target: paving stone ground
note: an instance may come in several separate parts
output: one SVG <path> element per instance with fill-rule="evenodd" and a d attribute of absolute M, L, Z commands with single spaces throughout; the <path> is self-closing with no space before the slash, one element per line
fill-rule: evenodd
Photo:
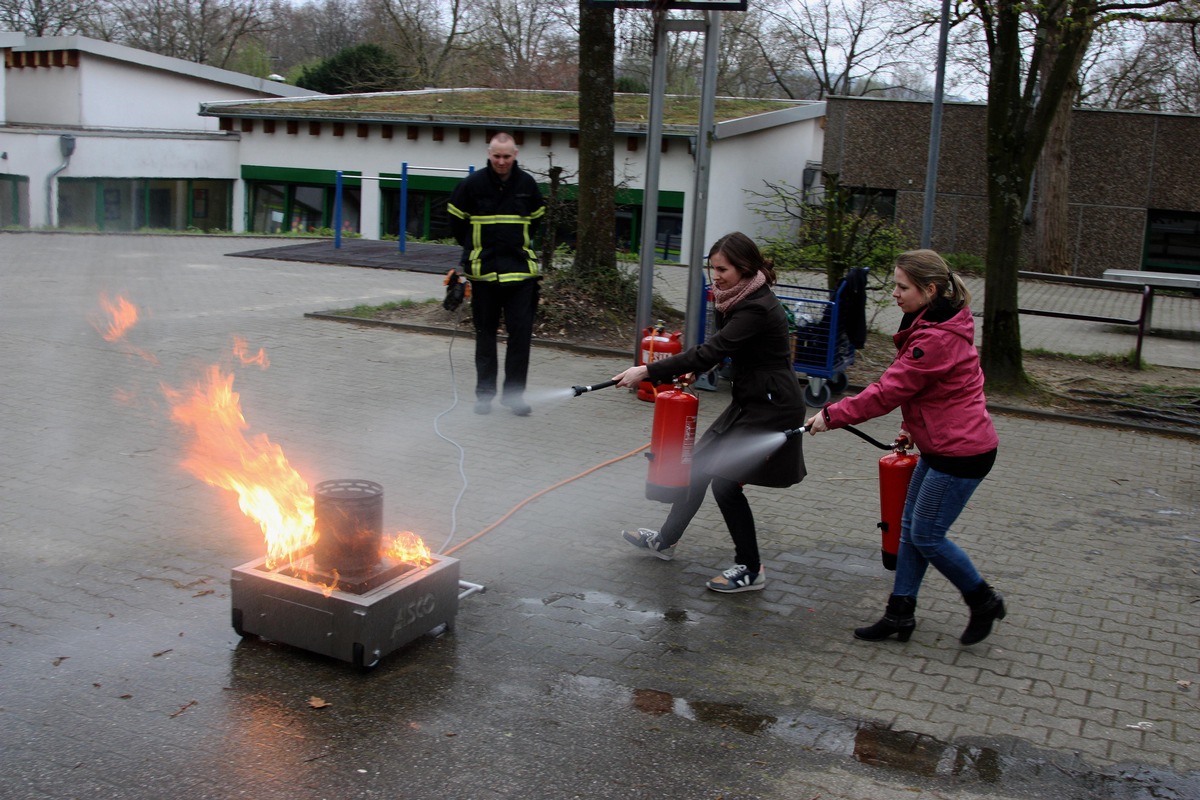
<path fill-rule="evenodd" d="M 1009 601 L 1011 614 L 981 646 L 958 645 L 966 610 L 944 579 L 931 574 L 920 597 L 918 630 L 908 644 L 856 642 L 850 630 L 879 616 L 891 579 L 878 562 L 876 450 L 838 432 L 805 440 L 810 477 L 791 490 L 750 489 L 769 580 L 764 592 L 721 597 L 705 590 L 703 580 L 728 565 L 733 551 L 715 505 L 706 502 L 670 563 L 646 557 L 619 541 L 621 528 L 658 525 L 666 507 L 643 498 L 651 406 L 618 389 L 565 399 L 562 389 L 610 377 L 624 360 L 534 348 L 529 417 L 473 415 L 471 341 L 308 319 L 305 312 L 441 294 L 438 275 L 227 256 L 271 242 L 187 237 L 0 234 L 0 366 L 7 385 L 0 401 L 0 798 L 712 798 L 800 799 L 1200 797 L 1200 500 L 1195 439 L 1000 415 L 1001 458 L 962 518 L 955 535 Z M 310 484 L 333 478 L 367 478 L 385 486 L 385 528 L 415 530 L 442 551 L 513 515 L 456 552 L 464 578 L 488 588 L 462 601 L 453 633 L 420 639 L 368 671 L 289 647 L 237 636 L 230 625 L 229 569 L 262 555 L 261 534 L 228 493 L 200 482 L 181 467 L 188 437 L 171 419 L 163 388 L 188 388 L 214 364 L 233 374 L 250 435 L 266 435 Z M 95 328 L 101 293 L 129 298 L 143 316 L 122 342 L 106 343 Z M 268 353 L 269 368 L 234 363 L 234 336 Z M 701 395 L 701 426 L 723 408 L 728 389 Z M 880 439 L 894 434 L 895 418 L 863 426 Z"/>

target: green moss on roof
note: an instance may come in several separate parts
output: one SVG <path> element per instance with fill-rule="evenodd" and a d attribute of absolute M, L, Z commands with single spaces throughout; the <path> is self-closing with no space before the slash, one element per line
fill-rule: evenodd
<path fill-rule="evenodd" d="M 570 92 L 543 92 L 500 90 L 456 90 L 448 91 L 351 95 L 238 103 L 213 103 L 209 111 L 227 114 L 275 112 L 281 116 L 336 118 L 436 118 L 466 122 L 501 121 L 555 122 L 575 125 L 578 120 L 577 94 Z M 780 100 L 745 98 L 717 98 L 715 105 L 716 121 L 735 119 L 796 106 L 794 102 Z M 664 125 L 695 125 L 699 118 L 699 98 L 690 96 L 667 96 L 664 106 Z M 649 111 L 647 95 L 621 94 L 613 98 L 617 124 L 645 124 Z"/>

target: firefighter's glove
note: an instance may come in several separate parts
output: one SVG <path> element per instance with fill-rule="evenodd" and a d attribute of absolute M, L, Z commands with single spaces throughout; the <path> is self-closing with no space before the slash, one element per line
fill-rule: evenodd
<path fill-rule="evenodd" d="M 467 281 L 456 269 L 450 269 L 447 274 L 444 282 L 447 288 L 445 297 L 442 304 L 444 309 L 452 312 L 457 310 L 463 302 L 467 288 Z"/>

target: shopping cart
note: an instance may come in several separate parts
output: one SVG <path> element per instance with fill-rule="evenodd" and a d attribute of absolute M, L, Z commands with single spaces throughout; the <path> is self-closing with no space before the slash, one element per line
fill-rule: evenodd
<path fill-rule="evenodd" d="M 849 383 L 845 370 L 855 362 L 855 349 L 841 323 L 840 314 L 842 297 L 847 288 L 847 281 L 843 280 L 834 292 L 824 288 L 782 284 L 776 284 L 772 289 L 788 314 L 793 333 L 792 361 L 795 371 L 805 377 L 804 400 L 809 407 L 822 407 L 828 404 L 834 395 L 843 392 Z M 705 286 L 705 340 L 716 331 L 713 303 L 708 300 L 709 293 Z"/>

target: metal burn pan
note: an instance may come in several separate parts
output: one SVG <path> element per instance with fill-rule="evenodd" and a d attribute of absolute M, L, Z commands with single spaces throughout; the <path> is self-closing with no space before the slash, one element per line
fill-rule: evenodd
<path fill-rule="evenodd" d="M 460 596 L 459 560 L 435 555 L 431 566 L 420 568 L 384 557 L 373 571 L 344 582 L 322 574 L 308 555 L 298 561 L 268 569 L 265 557 L 233 568 L 231 579 L 233 628 L 242 637 L 254 635 L 365 667 L 374 666 L 381 658 L 442 625 L 452 630 Z"/>

